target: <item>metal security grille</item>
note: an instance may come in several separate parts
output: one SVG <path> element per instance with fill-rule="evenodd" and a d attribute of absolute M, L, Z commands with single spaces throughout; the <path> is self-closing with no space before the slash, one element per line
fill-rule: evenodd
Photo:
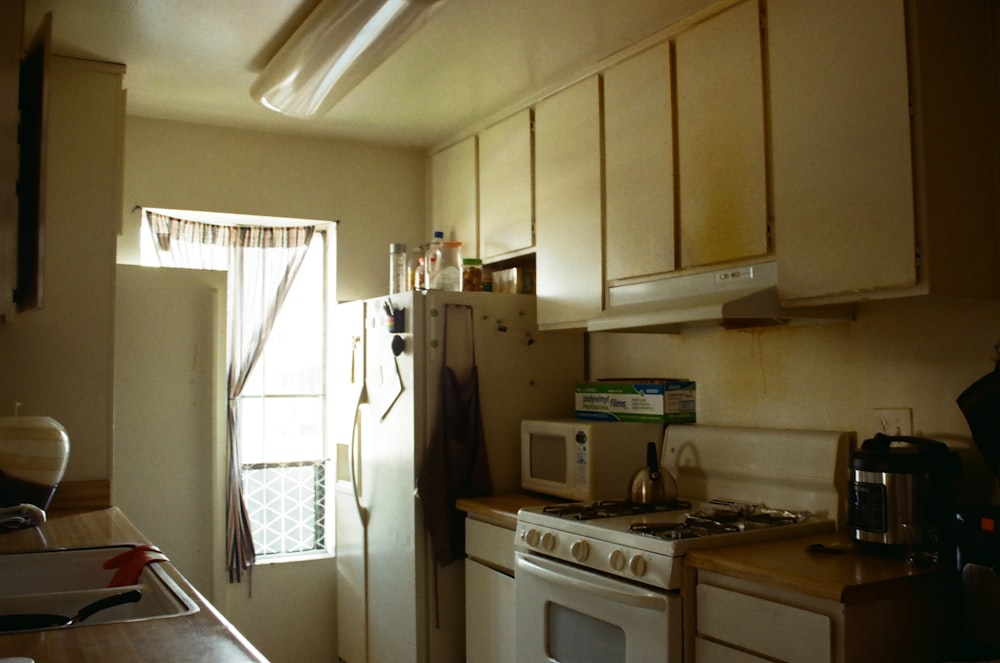
<path fill-rule="evenodd" d="M 250 519 L 255 551 L 259 555 L 266 555 L 326 551 L 326 490 L 327 460 L 244 464 L 242 470 L 244 497 Z"/>

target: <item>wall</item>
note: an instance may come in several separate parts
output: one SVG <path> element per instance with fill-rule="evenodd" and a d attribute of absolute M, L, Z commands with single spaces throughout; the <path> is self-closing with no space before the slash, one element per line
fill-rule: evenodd
<path fill-rule="evenodd" d="M 877 432 L 873 407 L 912 407 L 914 434 L 971 446 L 971 433 L 955 400 L 966 387 L 992 369 L 993 346 L 1000 340 L 1000 302 L 959 299 L 915 298 L 862 304 L 855 322 L 822 326 L 773 328 L 748 331 L 701 330 L 680 335 L 603 333 L 590 335 L 591 378 L 627 375 L 685 377 L 697 380 L 698 422 L 707 424 L 855 430 L 859 443 Z M 968 471 L 982 474 L 983 468 L 970 466 Z M 979 464 L 978 450 L 969 459 Z"/>
<path fill-rule="evenodd" d="M 140 216 L 134 205 L 341 221 L 337 229 L 338 300 L 384 295 L 388 282 L 388 244 L 394 240 L 414 244 L 424 239 L 424 158 L 423 153 L 340 141 L 284 136 L 129 116 L 126 123 L 123 212 L 124 224 L 118 241 L 119 263 L 138 263 Z M 176 550 L 177 564 L 241 632 L 272 661 L 336 660 L 335 596 L 336 568 L 333 557 L 290 563 L 260 564 L 242 584 L 229 585 L 225 578 L 222 498 L 224 455 L 212 456 L 224 450 L 224 422 L 209 450 L 196 448 L 205 429 L 177 419 L 178 412 L 196 415 L 204 409 L 193 394 L 170 399 L 175 422 L 153 402 L 153 389 L 125 381 L 147 373 L 147 367 L 133 365 L 141 354 L 137 338 L 121 332 L 118 359 L 131 365 L 115 368 L 121 382 L 115 398 L 122 427 L 116 431 L 116 502 L 166 550 Z M 119 329 L 142 327 L 151 311 L 135 306 L 138 268 L 122 266 L 120 315 L 129 315 Z M 195 364 L 204 360 L 193 339 L 175 360 L 178 372 L 160 379 L 155 386 L 174 394 Z M 150 337 L 189 337 L 194 327 L 178 316 L 170 323 L 169 310 L 160 310 L 159 325 L 177 325 L 177 330 L 157 328 Z M 142 478 L 130 472 L 155 458 L 156 471 L 144 481 L 155 496 L 143 491 Z M 156 430 L 141 435 L 142 421 L 155 416 Z M 187 311 L 198 304 L 192 299 L 176 305 Z M 217 384 L 224 390 L 224 372 Z"/>
<path fill-rule="evenodd" d="M 424 228 L 424 158 L 421 152 L 340 141 L 278 135 L 129 116 L 127 121 L 123 213 L 125 221 L 118 248 L 118 262 L 138 264 L 139 213 L 132 208 L 142 206 L 341 221 L 338 227 L 338 301 L 372 297 L 384 294 L 388 286 L 388 243 L 403 242 L 410 246 L 426 240 Z"/>
<path fill-rule="evenodd" d="M 207 598 L 214 594 L 212 570 L 221 566 L 224 553 L 223 537 L 213 532 L 212 504 L 220 504 L 224 498 L 223 470 L 225 461 L 225 440 L 226 272 L 199 270 L 163 269 L 119 264 L 117 271 L 115 313 L 115 404 L 114 503 L 124 508 L 131 521 L 172 560 Z"/>
<path fill-rule="evenodd" d="M 48 167 L 44 244 L 44 308 L 16 315 L 6 324 L 0 325 L 0 415 L 12 414 L 15 400 L 22 403 L 21 414 L 49 415 L 64 425 L 69 435 L 71 449 L 65 480 L 107 480 L 110 476 L 112 437 L 113 308 L 114 301 L 115 235 L 119 224 L 117 179 L 123 107 L 120 66 L 54 56 L 49 82 Z"/>

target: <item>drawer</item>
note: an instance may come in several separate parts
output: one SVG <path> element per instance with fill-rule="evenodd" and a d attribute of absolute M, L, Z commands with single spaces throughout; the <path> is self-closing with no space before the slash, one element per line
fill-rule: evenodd
<path fill-rule="evenodd" d="M 503 527 L 487 523 L 471 518 L 466 518 L 465 525 L 465 549 L 468 557 L 504 571 L 510 576 L 514 576 L 514 531 Z"/>
<path fill-rule="evenodd" d="M 791 663 L 819 663 L 832 661 L 832 623 L 828 616 L 702 583 L 698 583 L 696 596 L 697 636 L 729 644 L 741 649 Z"/>
<path fill-rule="evenodd" d="M 695 644 L 695 660 L 699 663 L 767 663 L 768 659 L 758 657 L 703 638 L 697 638 Z"/>

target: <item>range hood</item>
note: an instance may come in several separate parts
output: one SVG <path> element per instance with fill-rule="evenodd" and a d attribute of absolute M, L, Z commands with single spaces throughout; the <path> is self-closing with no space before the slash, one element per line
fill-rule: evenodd
<path fill-rule="evenodd" d="M 755 264 L 697 273 L 671 276 L 635 283 L 611 286 L 608 295 L 608 308 L 587 323 L 587 331 L 651 332 L 679 333 L 686 328 L 717 325 L 727 329 L 740 329 L 808 323 L 821 323 L 853 320 L 855 309 L 851 306 L 834 306 L 786 308 L 781 305 L 777 290 L 777 269 L 774 260 Z"/>

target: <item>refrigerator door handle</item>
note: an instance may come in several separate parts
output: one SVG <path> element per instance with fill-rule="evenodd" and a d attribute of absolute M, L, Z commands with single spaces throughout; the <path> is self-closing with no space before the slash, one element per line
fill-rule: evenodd
<path fill-rule="evenodd" d="M 369 519 L 369 512 L 367 508 L 362 505 L 361 501 L 358 478 L 358 461 L 361 449 L 360 439 L 358 435 L 358 425 L 361 413 L 360 405 L 364 398 L 365 387 L 363 386 L 359 391 L 357 400 L 352 428 L 349 452 L 350 460 L 350 475 L 352 487 L 352 491 L 358 515 L 363 527 L 367 527 Z"/>

